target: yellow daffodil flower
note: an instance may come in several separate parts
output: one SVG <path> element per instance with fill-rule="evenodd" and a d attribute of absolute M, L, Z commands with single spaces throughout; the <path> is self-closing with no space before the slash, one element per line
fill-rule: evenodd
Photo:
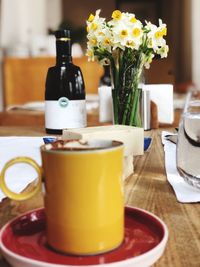
<path fill-rule="evenodd" d="M 137 21 L 137 19 L 133 16 L 132 18 L 131 16 L 130 22 L 132 23 L 136 23 Z"/>
<path fill-rule="evenodd" d="M 128 36 L 128 31 L 124 29 L 120 32 L 120 37 L 122 38 L 126 38 L 124 37 Z"/>
<path fill-rule="evenodd" d="M 120 10 L 115 10 L 114 12 L 113 10 L 112 17 L 114 20 L 120 20 L 122 18 L 122 14 Z"/>
<path fill-rule="evenodd" d="M 95 16 L 92 14 L 91 13 L 88 19 L 89 22 L 92 22 L 94 20 Z"/>
<path fill-rule="evenodd" d="M 141 32 L 141 29 L 137 28 L 136 28 L 134 29 L 133 29 L 132 33 L 134 37 L 136 37 L 140 36 Z"/>

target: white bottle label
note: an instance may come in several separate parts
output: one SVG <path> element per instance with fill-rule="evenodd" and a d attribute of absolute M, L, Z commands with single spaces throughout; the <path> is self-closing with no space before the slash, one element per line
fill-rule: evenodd
<path fill-rule="evenodd" d="M 75 128 L 79 128 L 86 127 L 86 104 L 85 100 L 69 100 L 69 99 L 65 97 L 61 97 L 60 99 L 53 101 L 55 100 L 49 100 L 45 101 L 45 127 L 49 129 L 56 129 Z"/>

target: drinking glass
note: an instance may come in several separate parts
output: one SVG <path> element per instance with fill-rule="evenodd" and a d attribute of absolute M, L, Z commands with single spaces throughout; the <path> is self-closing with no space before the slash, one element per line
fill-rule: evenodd
<path fill-rule="evenodd" d="M 184 180 L 189 184 L 199 189 L 200 189 L 200 100 L 194 100 L 189 102 L 183 113 L 179 127 L 178 133 L 177 152 L 176 157 L 177 155 L 177 168 L 179 173 Z"/>

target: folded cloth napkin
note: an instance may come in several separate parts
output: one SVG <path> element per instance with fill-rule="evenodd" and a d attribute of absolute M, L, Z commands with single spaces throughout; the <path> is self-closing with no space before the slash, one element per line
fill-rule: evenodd
<path fill-rule="evenodd" d="M 2 169 L 6 162 L 15 157 L 24 156 L 33 158 L 41 167 L 40 145 L 44 144 L 43 137 L 19 137 L 14 136 L 10 137 L 0 137 L 0 173 Z M 6 182 L 8 187 L 14 192 L 19 193 L 30 183 L 37 177 L 37 173 L 32 167 L 27 164 L 23 164 L 19 163 L 12 166 L 7 170 L 6 175 Z M 0 202 L 5 196 L 0 189 Z"/>
<path fill-rule="evenodd" d="M 169 182 L 173 188 L 176 195 L 178 201 L 183 203 L 187 203 L 200 202 L 200 190 L 197 189 L 193 187 L 186 183 L 182 177 L 179 174 L 176 167 L 176 144 L 173 143 L 166 139 L 165 136 L 170 134 L 171 135 L 172 133 L 164 131 L 162 133 L 162 142 L 164 146 L 165 158 L 165 166 L 166 170 L 167 178 Z"/>

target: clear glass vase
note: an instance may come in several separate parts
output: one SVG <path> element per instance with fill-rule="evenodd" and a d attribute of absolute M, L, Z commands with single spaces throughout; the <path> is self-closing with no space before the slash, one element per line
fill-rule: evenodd
<path fill-rule="evenodd" d="M 111 62 L 112 89 L 113 113 L 114 119 L 114 123 L 117 124 L 129 125 L 133 126 L 142 127 L 141 117 L 140 112 L 140 101 L 142 89 L 138 87 L 141 79 L 144 62 L 142 55 L 132 58 L 128 55 L 125 57 L 123 53 L 123 60 L 120 61 L 120 55 L 117 62 Z"/>

